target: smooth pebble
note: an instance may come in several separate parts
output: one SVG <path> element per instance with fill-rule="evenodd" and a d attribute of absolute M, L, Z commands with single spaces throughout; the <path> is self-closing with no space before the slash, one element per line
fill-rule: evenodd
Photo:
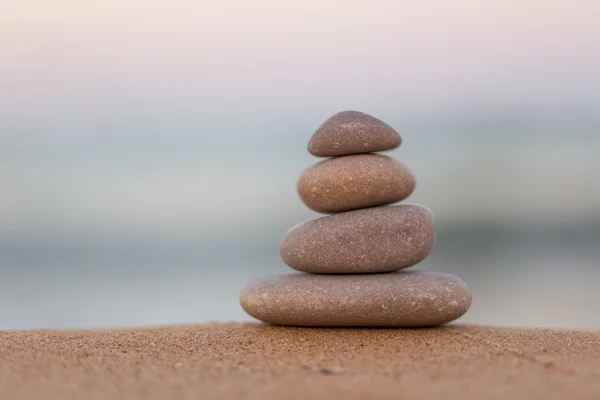
<path fill-rule="evenodd" d="M 299 271 L 325 274 L 372 273 L 396 271 L 416 264 L 427 257 L 435 243 L 434 215 L 427 208 L 417 205 L 399 205 L 371 208 L 341 213 L 304 222 L 295 226 L 284 235 L 280 245 L 281 256 L 288 265 Z"/>
<path fill-rule="evenodd" d="M 392 127 L 380 120 L 367 114 L 356 111 L 344 111 L 336 114 L 324 122 L 316 131 L 309 142 L 308 149 L 311 154 L 321 157 L 326 157 L 391 150 L 399 147 L 402 141 L 401 137 Z"/>
<path fill-rule="evenodd" d="M 466 283 L 452 274 L 427 271 L 402 271 L 387 274 L 349 275 L 338 276 L 305 274 L 296 273 L 263 278 L 249 284 L 241 291 L 241 304 L 248 314 L 264 322 L 281 325 L 306 326 L 420 327 L 443 325 L 460 317 L 469 309 L 472 297 Z"/>
<path fill-rule="evenodd" d="M 405 199 L 411 195 L 416 185 L 415 178 L 405 165 L 387 156 L 374 154 L 360 154 L 329 159 L 311 166 L 302 173 L 297 184 L 298 193 L 305 204 L 313 210 L 322 213 L 333 213 L 394 203 Z"/>

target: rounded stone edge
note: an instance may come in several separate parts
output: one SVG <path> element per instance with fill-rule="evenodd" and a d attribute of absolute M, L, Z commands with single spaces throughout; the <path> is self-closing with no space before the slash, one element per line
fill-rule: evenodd
<path fill-rule="evenodd" d="M 271 320 L 257 312 L 262 306 L 253 304 L 255 296 L 257 296 L 262 282 L 272 280 L 280 276 L 290 274 L 277 274 L 256 279 L 246 284 L 240 292 L 239 301 L 242 308 L 249 316 L 265 323 L 277 325 L 284 325 Z"/>
<path fill-rule="evenodd" d="M 357 153 L 355 154 L 349 154 L 337 157 L 330 158 L 322 160 L 305 168 L 296 181 L 296 192 L 304 205 L 313 211 L 321 214 L 332 215 L 340 213 L 378 207 L 394 205 L 407 199 L 415 193 L 418 183 L 415 175 L 409 167 L 403 162 L 384 154 L 374 153 Z M 304 196 L 300 186 L 309 180 L 307 177 L 314 173 L 317 167 L 334 159 L 339 159 L 343 157 L 365 156 L 369 155 L 382 157 L 395 164 L 402 170 L 407 181 L 409 189 L 405 195 L 393 201 L 385 202 L 363 206 L 359 206 L 351 208 L 328 208 L 315 206 Z"/>
<path fill-rule="evenodd" d="M 400 147 L 403 141 L 402 136 L 395 129 L 385 122 L 369 114 L 354 110 L 345 110 L 336 113 L 324 121 L 314 132 L 307 146 L 307 151 L 313 156 L 321 158 L 335 157 L 347 155 L 381 152 L 388 152 Z M 364 117 L 372 119 L 378 122 L 385 129 L 387 129 L 394 139 L 388 146 L 373 146 L 367 150 L 353 151 L 352 152 L 331 150 L 327 151 L 319 151 L 315 149 L 315 142 L 319 140 L 322 131 L 330 124 L 332 124 L 335 118 L 339 118 L 346 114 L 354 114 L 358 117 Z"/>
<path fill-rule="evenodd" d="M 296 275 L 315 276 L 319 275 L 297 273 L 279 274 L 259 278 L 247 284 L 240 292 L 240 304 L 246 313 L 252 317 L 264 323 L 282 326 L 311 327 L 319 327 L 323 328 L 332 327 L 340 327 L 351 328 L 355 327 L 370 328 L 427 328 L 444 326 L 453 322 L 461 318 L 469 312 L 473 302 L 473 295 L 467 283 L 457 275 L 447 272 L 423 270 L 411 271 L 411 273 L 429 273 L 437 275 L 439 277 L 445 276 L 451 280 L 454 287 L 459 289 L 465 298 L 465 302 L 461 304 L 456 313 L 444 319 L 443 322 L 427 322 L 411 324 L 339 324 L 332 323 L 330 324 L 310 323 L 284 322 L 276 318 L 270 318 L 266 315 L 261 315 L 260 310 L 261 306 L 257 304 L 255 311 L 252 304 L 252 296 L 260 295 L 259 289 L 264 281 L 275 281 L 279 278 L 284 278 Z M 388 275 L 386 274 L 372 274 L 375 275 Z M 392 275 L 399 272 L 391 272 Z M 282 284 L 277 282 L 273 284 Z"/>
<path fill-rule="evenodd" d="M 286 231 L 282 237 L 279 244 L 279 249 L 280 257 L 288 267 L 292 268 L 296 272 L 320 275 L 347 275 L 378 274 L 391 273 L 408 269 L 417 265 L 426 259 L 431 253 L 437 241 L 436 220 L 435 215 L 429 207 L 415 203 L 407 203 L 399 205 L 386 205 L 366 208 L 328 215 L 318 217 L 298 223 Z M 289 236 L 306 224 L 333 217 L 346 213 L 359 212 L 363 210 L 373 210 L 379 208 L 387 208 L 390 207 L 412 207 L 421 209 L 428 220 L 432 233 L 429 245 L 425 248 L 422 255 L 412 262 L 406 265 L 398 267 L 383 268 L 375 270 L 360 270 L 324 271 L 323 269 L 302 267 L 291 261 L 285 253 L 284 249 L 285 244 L 288 240 Z"/>

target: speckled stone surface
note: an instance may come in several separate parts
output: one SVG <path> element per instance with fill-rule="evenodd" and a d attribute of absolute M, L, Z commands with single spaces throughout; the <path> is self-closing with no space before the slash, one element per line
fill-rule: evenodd
<path fill-rule="evenodd" d="M 250 315 L 264 322 L 282 325 L 311 326 L 359 326 L 406 327 L 443 325 L 460 317 L 469 309 L 471 302 L 471 294 L 466 284 L 459 278 L 451 274 L 427 271 L 401 271 L 387 274 L 347 275 L 338 276 L 303 274 L 297 273 L 264 278 L 251 283 L 244 288 L 241 294 L 241 305 Z"/>
<path fill-rule="evenodd" d="M 297 186 L 298 192 L 303 202 L 309 207 L 315 211 L 323 213 L 333 213 L 368 207 L 394 203 L 405 199 L 414 191 L 416 185 L 415 178 L 405 165 L 387 156 L 375 154 L 360 154 L 355 155 L 332 158 L 313 165 L 304 171 L 299 178 Z"/>
<path fill-rule="evenodd" d="M 326 157 L 391 150 L 400 146 L 402 140 L 400 135 L 390 126 L 378 119 L 358 111 L 344 111 L 334 115 L 323 123 L 316 131 L 309 142 L 308 149 L 311 154 L 321 157 Z"/>
<path fill-rule="evenodd" d="M 280 247 L 281 256 L 287 264 L 298 271 L 327 274 L 389 272 L 409 267 L 425 259 L 434 246 L 435 238 L 434 217 L 427 208 L 416 205 L 400 205 L 371 208 L 341 213 L 304 222 L 289 230 L 282 239 Z"/>

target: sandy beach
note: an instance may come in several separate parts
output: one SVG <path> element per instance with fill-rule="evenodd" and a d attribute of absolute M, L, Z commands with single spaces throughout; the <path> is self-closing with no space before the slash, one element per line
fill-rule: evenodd
<path fill-rule="evenodd" d="M 461 399 L 503 398 L 596 399 L 600 396 L 600 331 L 509 329 L 460 325 L 431 329 L 338 329 L 290 328 L 253 324 L 229 324 L 107 330 L 17 331 L 0 333 L 0 399 L 267 399 L 344 398 Z"/>

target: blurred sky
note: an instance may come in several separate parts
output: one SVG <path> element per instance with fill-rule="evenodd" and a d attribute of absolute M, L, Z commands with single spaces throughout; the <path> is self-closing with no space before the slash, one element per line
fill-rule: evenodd
<path fill-rule="evenodd" d="M 266 0 L 244 1 L 113 0 L 97 1 L 55 0 L 4 0 L 0 6 L 0 44 L 2 52 L 0 67 L 0 104 L 2 120 L 25 130 L 32 122 L 57 123 L 60 118 L 116 118 L 120 116 L 158 113 L 165 118 L 192 116 L 204 119 L 265 115 L 274 113 L 297 114 L 349 108 L 387 110 L 411 110 L 484 107 L 579 108 L 590 110 L 600 105 L 600 2 L 584 0 L 474 0 L 401 2 L 356 0 L 282 1 Z"/>

